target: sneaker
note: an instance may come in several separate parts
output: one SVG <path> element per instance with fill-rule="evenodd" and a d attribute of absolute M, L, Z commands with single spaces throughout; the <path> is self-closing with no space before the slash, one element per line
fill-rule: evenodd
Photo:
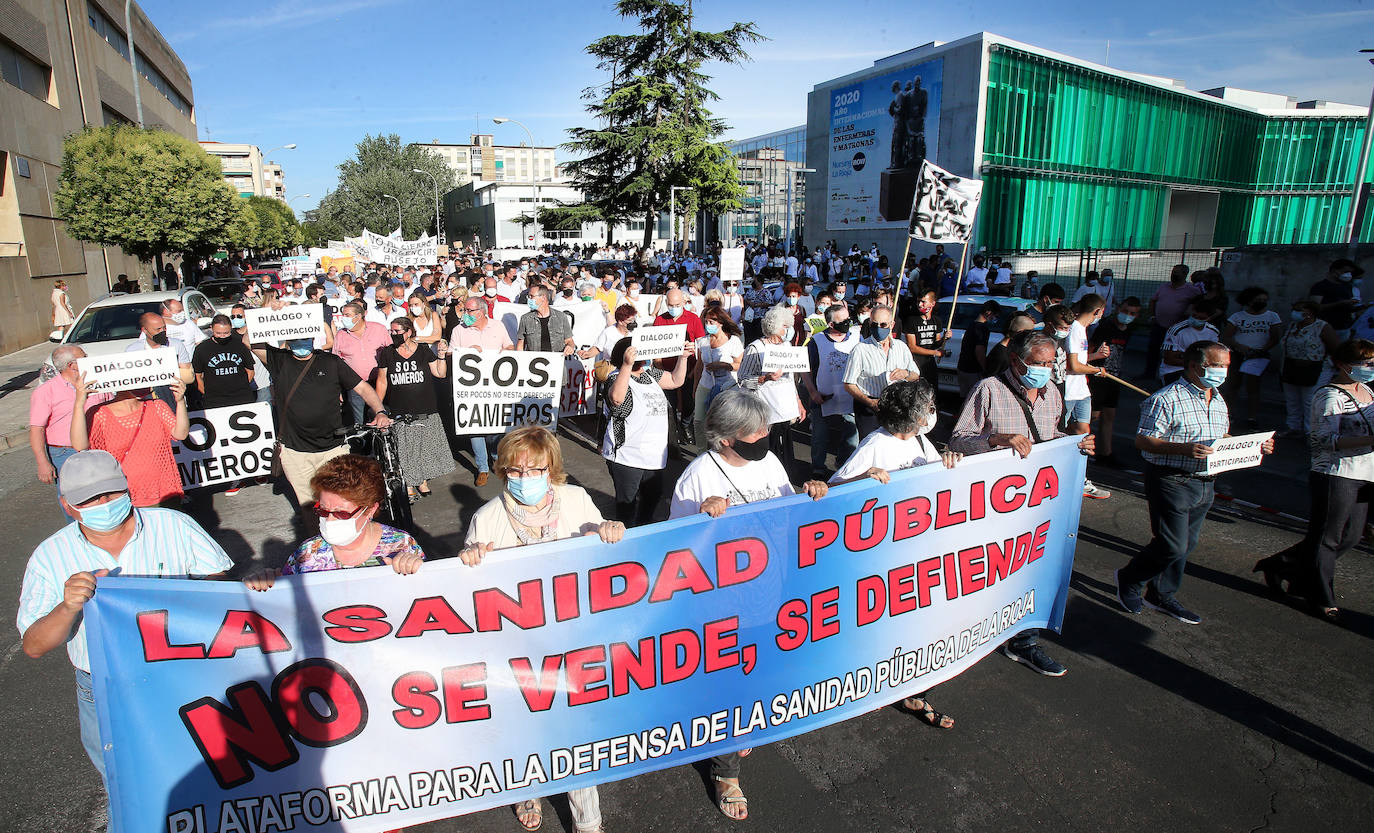
<path fill-rule="evenodd" d="M 1173 598 L 1156 600 L 1144 599 L 1143 603 L 1149 607 L 1186 624 L 1195 625 L 1201 622 L 1200 616 L 1184 607 Z"/>
<path fill-rule="evenodd" d="M 1111 492 L 1095 485 L 1090 481 L 1085 479 L 1083 489 L 1083 497 L 1095 499 L 1106 499 L 1111 496 Z"/>
<path fill-rule="evenodd" d="M 1127 591 L 1120 578 L 1120 569 L 1115 571 L 1116 585 L 1116 594 L 1120 604 L 1127 612 L 1134 615 L 1142 612 L 1144 602 L 1140 594 Z"/>
<path fill-rule="evenodd" d="M 1014 661 L 1025 664 L 1038 673 L 1046 676 L 1057 677 L 1064 675 L 1066 671 L 1065 667 L 1051 658 L 1038 644 L 1022 649 L 1013 648 L 1008 644 L 1003 644 L 1000 649 L 1003 654 Z"/>
<path fill-rule="evenodd" d="M 241 486 L 237 484 L 227 490 L 223 493 L 227 496 L 233 496 L 238 494 L 241 490 Z"/>
<path fill-rule="evenodd" d="M 486 485 L 489 479 L 489 472 L 479 472 L 476 477 L 475 484 L 478 488 Z"/>

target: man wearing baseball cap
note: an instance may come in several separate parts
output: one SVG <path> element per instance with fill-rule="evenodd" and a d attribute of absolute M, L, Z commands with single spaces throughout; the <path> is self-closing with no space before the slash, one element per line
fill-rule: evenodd
<path fill-rule="evenodd" d="M 97 580 L 107 575 L 173 577 L 219 577 L 233 565 L 223 549 L 190 517 L 176 510 L 132 507 L 126 478 L 115 458 L 105 450 L 86 450 L 69 456 L 63 465 L 58 485 L 62 508 L 76 520 L 41 543 L 32 554 L 24 573 L 17 621 L 25 654 L 36 659 L 63 645 L 76 671 L 80 736 L 84 749 L 104 781 L 105 776 L 82 609 L 97 591 Z"/>

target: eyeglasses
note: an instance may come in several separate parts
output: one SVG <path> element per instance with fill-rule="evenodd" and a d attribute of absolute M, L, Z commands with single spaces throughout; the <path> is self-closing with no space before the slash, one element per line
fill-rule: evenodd
<path fill-rule="evenodd" d="M 348 520 L 357 516 L 365 507 L 359 507 L 354 510 L 327 510 L 317 501 L 309 507 L 311 511 L 320 518 L 328 518 L 336 520 Z"/>
<path fill-rule="evenodd" d="M 509 467 L 504 470 L 507 477 L 512 478 L 537 477 L 547 475 L 550 470 L 548 466 L 539 467 L 523 468 Z"/>

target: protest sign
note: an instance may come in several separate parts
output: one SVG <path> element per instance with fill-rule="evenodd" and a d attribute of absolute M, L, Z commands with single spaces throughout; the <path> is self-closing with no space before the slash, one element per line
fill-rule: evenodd
<path fill-rule="evenodd" d="M 320 268 L 326 272 L 332 268 L 337 269 L 340 275 L 347 274 L 356 274 L 355 257 L 351 254 L 346 255 L 325 255 L 320 257 Z"/>
<path fill-rule="evenodd" d="M 787 373 L 805 373 L 810 371 L 808 351 L 805 346 L 767 345 L 762 366 L 762 373 L 782 372 Z"/>
<path fill-rule="evenodd" d="M 579 416 L 594 413 L 596 409 L 596 380 L 594 374 L 595 359 L 583 359 L 574 355 L 565 357 L 564 374 L 561 391 L 559 414 L 560 418 Z"/>
<path fill-rule="evenodd" d="M 982 181 L 958 177 L 933 164 L 927 159 L 922 164 L 909 220 L 909 235 L 913 238 L 936 243 L 962 243 L 968 240 L 981 195 Z"/>
<path fill-rule="evenodd" d="M 298 305 L 290 305 L 278 310 L 267 308 L 246 309 L 245 314 L 246 329 L 249 342 L 255 344 L 263 342 L 273 343 L 300 338 L 313 338 L 326 335 L 323 306 L 317 303 Z"/>
<path fill-rule="evenodd" d="M 361 235 L 355 238 L 346 238 L 345 242 L 353 249 L 359 259 L 363 261 L 395 266 L 424 266 L 437 264 L 439 255 L 437 242 L 426 233 L 416 240 L 401 240 L 395 231 L 392 236 L 384 236 L 364 229 Z"/>
<path fill-rule="evenodd" d="M 1213 453 L 1207 457 L 1203 474 L 1213 475 L 1230 470 L 1257 466 L 1261 463 L 1263 455 L 1260 447 L 1275 435 L 1272 431 L 1220 438 L 1212 443 Z"/>
<path fill-rule="evenodd" d="M 742 282 L 743 278 L 745 249 L 733 247 L 722 249 L 720 253 L 720 270 L 719 277 L 722 282 Z"/>
<path fill-rule="evenodd" d="M 460 349 L 455 349 L 452 374 L 454 395 L 455 433 L 461 435 L 505 433 L 511 429 L 528 425 L 540 425 L 555 430 L 561 406 L 560 390 L 564 377 L 565 358 L 562 353 L 540 352 L 495 352 Z"/>
<path fill-rule="evenodd" d="M 297 278 L 303 279 L 313 277 L 314 273 L 314 260 L 308 256 L 287 256 L 282 258 L 282 266 L 278 274 L 283 281 Z"/>
<path fill-rule="evenodd" d="M 604 306 L 600 300 L 592 300 L 555 308 L 555 311 L 567 314 L 571 320 L 575 345 L 585 347 L 594 345 L 598 337 L 607 326 Z"/>
<path fill-rule="evenodd" d="M 96 356 L 87 356 L 77 360 L 78 373 L 85 375 L 91 393 L 111 393 L 122 390 L 169 385 L 180 378 L 177 355 L 173 347 L 158 347 L 153 349 Z"/>
<path fill-rule="evenodd" d="M 512 343 L 517 342 L 519 321 L 522 316 L 530 311 L 528 305 L 523 303 L 497 302 L 492 306 L 492 312 L 490 317 L 500 322 L 506 329 Z"/>
<path fill-rule="evenodd" d="M 646 360 L 677 356 L 681 356 L 686 342 L 687 325 L 638 326 L 631 334 L 637 360 Z"/>
<path fill-rule="evenodd" d="M 275 442 L 271 403 L 256 403 L 190 412 L 190 433 L 186 439 L 172 442 L 173 455 L 185 490 L 211 486 L 270 473 L 273 460 Z"/>
<path fill-rule="evenodd" d="M 656 310 L 662 295 L 656 294 L 642 294 L 634 299 L 627 299 L 628 303 L 633 303 L 637 312 L 636 319 L 640 326 L 651 326 L 656 316 Z"/>
<path fill-rule="evenodd" d="M 618 545 L 583 536 L 492 554 L 475 569 L 452 558 L 423 564 L 419 580 L 378 567 L 282 577 L 264 594 L 231 582 L 106 576 L 84 610 L 114 829 L 173 832 L 308 828 L 323 833 L 401 828 L 614 780 L 778 741 L 864 714 L 952 679 L 1024 628 L 1061 628 L 1072 568 L 1085 462 L 1072 437 L 1042 444 L 1026 459 L 1004 450 L 967 458 L 950 471 L 938 464 L 893 473 L 889 485 L 868 479 L 836 488 L 819 503 L 798 495 L 731 507 L 717 520 L 702 514 L 632 529 Z M 249 823 L 249 815 L 282 820 L 273 826 Z"/>

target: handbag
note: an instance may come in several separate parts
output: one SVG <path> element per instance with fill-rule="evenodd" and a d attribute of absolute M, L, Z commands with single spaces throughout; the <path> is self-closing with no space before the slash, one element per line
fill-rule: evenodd
<path fill-rule="evenodd" d="M 1316 384 L 1321 374 L 1324 364 L 1324 360 L 1308 360 L 1285 357 L 1283 363 L 1280 374 L 1280 382 L 1301 387 L 1309 387 Z"/>
<path fill-rule="evenodd" d="M 281 428 L 285 425 L 289 403 L 309 371 L 316 357 L 314 353 L 305 364 L 297 378 L 291 387 L 281 405 L 278 416 L 279 418 L 278 435 L 280 439 L 281 433 Z M 285 473 L 281 462 L 283 445 L 279 438 L 274 444 L 273 451 L 273 460 L 270 470 L 270 475 L 273 479 L 280 477 Z"/>

